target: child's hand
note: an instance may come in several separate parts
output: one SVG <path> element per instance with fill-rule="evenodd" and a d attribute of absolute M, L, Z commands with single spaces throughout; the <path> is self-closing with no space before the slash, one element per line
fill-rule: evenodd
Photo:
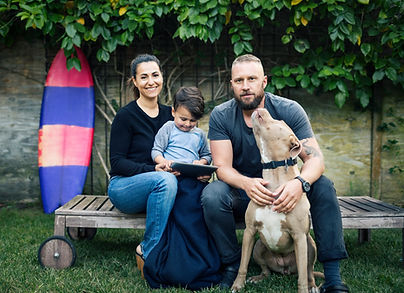
<path fill-rule="evenodd" d="M 204 159 L 200 159 L 202 160 L 195 160 L 194 159 L 193 164 L 203 165 L 207 165 L 207 161 Z"/>

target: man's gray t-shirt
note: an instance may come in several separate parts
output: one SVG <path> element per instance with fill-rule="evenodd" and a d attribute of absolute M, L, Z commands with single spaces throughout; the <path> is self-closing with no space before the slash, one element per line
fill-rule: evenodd
<path fill-rule="evenodd" d="M 237 171 L 246 176 L 253 177 L 262 177 L 262 167 L 260 154 L 251 128 L 246 125 L 242 113 L 242 111 L 234 98 L 224 103 L 215 107 L 210 116 L 208 138 L 211 140 L 230 140 L 233 148 L 233 166 Z M 314 136 L 307 114 L 301 106 L 296 102 L 267 92 L 265 95 L 265 107 L 274 119 L 282 120 L 293 130 L 295 134 L 300 140 Z"/>

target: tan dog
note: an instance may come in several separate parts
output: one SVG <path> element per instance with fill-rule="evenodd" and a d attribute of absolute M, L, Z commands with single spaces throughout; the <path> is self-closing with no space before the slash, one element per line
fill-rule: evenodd
<path fill-rule="evenodd" d="M 232 286 L 232 291 L 237 291 L 244 287 L 249 260 L 252 252 L 255 235 L 258 231 L 260 237 L 254 248 L 254 259 L 262 268 L 261 274 L 250 278 L 249 281 L 256 282 L 268 276 L 271 271 L 287 274 L 298 273 L 298 293 L 318 292 L 314 278 L 314 264 L 316 257 L 316 248 L 313 240 L 309 233 L 310 227 L 309 211 L 310 205 L 305 192 L 293 210 L 286 214 L 272 211 L 272 206 L 260 206 L 251 201 L 246 209 L 245 220 L 246 228 L 243 235 L 241 262 L 237 277 Z M 266 109 L 260 108 L 255 111 L 252 116 L 253 130 L 257 145 L 260 151 L 263 165 L 263 178 L 269 182 L 268 189 L 274 191 L 283 184 L 299 175 L 299 170 L 296 164 L 296 159 L 302 148 L 300 142 L 289 127 L 282 121 L 274 120 Z M 272 161 L 276 162 L 270 167 L 265 164 Z"/>

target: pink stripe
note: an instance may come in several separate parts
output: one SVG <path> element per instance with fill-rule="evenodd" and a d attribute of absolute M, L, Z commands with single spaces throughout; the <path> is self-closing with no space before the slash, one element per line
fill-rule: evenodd
<path fill-rule="evenodd" d="M 78 48 L 76 48 L 77 55 L 81 63 L 81 71 L 78 71 L 74 68 L 68 71 L 66 67 L 66 58 L 63 49 L 59 50 L 52 63 L 46 80 L 45 86 L 66 87 L 89 87 L 93 86 L 93 79 L 91 73 L 91 71 L 85 56 L 82 51 Z"/>
<path fill-rule="evenodd" d="M 38 149 L 38 167 L 75 165 L 84 166 L 88 166 L 90 161 L 92 146 L 93 135 L 94 129 L 76 126 L 64 125 L 45 125 L 39 130 Z"/>

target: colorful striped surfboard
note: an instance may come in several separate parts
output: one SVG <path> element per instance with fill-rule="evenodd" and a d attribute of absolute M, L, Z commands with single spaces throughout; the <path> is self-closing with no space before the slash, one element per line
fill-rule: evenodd
<path fill-rule="evenodd" d="M 67 202 L 78 194 L 82 193 L 91 156 L 94 128 L 94 93 L 93 80 L 89 65 L 81 49 L 75 48 L 82 67 L 80 72 L 73 68 L 69 72 L 66 67 L 66 58 L 62 49 L 55 56 L 48 73 L 44 89 L 38 138 L 38 163 L 42 202 L 45 213 L 51 213 L 60 206 Z"/>

